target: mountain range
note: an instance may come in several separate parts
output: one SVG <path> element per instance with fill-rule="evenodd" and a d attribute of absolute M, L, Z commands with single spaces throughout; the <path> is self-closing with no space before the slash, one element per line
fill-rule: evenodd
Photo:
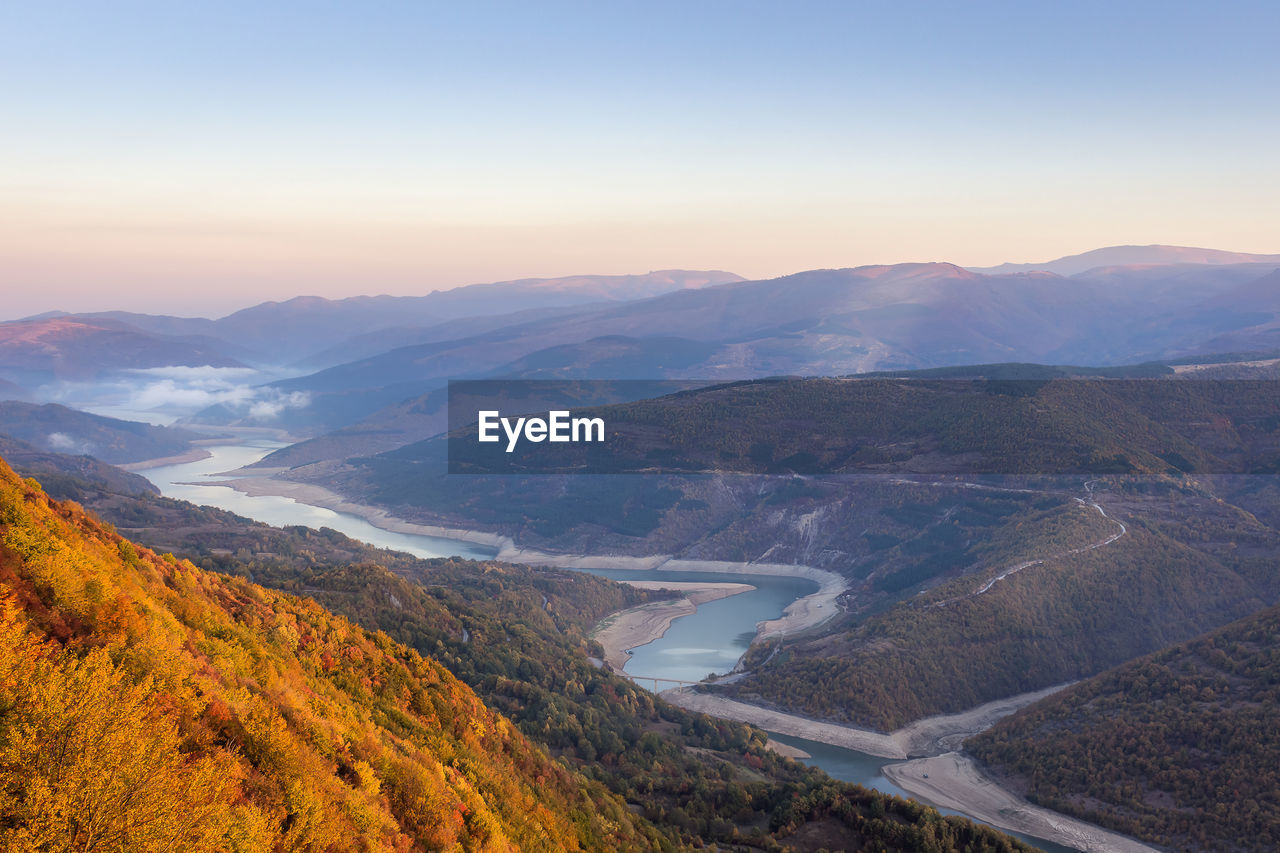
<path fill-rule="evenodd" d="M 15 401 L 0 402 L 0 435 L 6 435 L 45 451 L 90 456 L 115 465 L 135 463 L 179 455 L 192 450 L 192 442 L 209 437 L 178 428 L 158 426 L 96 415 L 57 404 L 40 405 Z"/>
<path fill-rule="evenodd" d="M 309 434 L 359 424 L 376 429 L 379 410 L 425 394 L 458 376 L 516 378 L 679 378 L 718 380 L 780 375 L 841 375 L 868 371 L 1010 361 L 1104 365 L 1177 358 L 1210 352 L 1268 350 L 1280 344 L 1273 264 L 1252 260 L 1246 263 L 1148 265 L 1094 268 L 1069 278 L 1045 271 L 990 276 L 947 264 L 917 264 L 811 271 L 768 281 L 736 282 L 525 321 L 471 335 L 402 347 L 275 384 L 281 392 L 309 394 L 312 406 L 290 412 L 285 426 Z M 234 423 L 235 412 L 209 411 L 197 420 Z"/>
<path fill-rule="evenodd" d="M 220 341 L 252 363 L 280 365 L 311 358 L 350 338 L 372 333 L 406 334 L 409 328 L 431 337 L 431 328 L 451 321 L 526 311 L 557 309 L 595 303 L 641 299 L 674 290 L 742 280 L 738 275 L 720 271 L 697 272 L 667 270 L 638 275 L 546 278 L 471 285 L 414 296 L 358 296 L 335 300 L 304 295 L 280 302 L 265 302 L 214 320 L 116 311 L 77 315 L 55 312 L 33 320 L 73 319 L 85 323 L 114 323 L 161 338 L 199 336 Z"/>
<path fill-rule="evenodd" d="M 0 378 L 30 394 L 42 385 L 63 381 L 91 382 L 104 376 L 123 371 L 172 366 L 244 367 L 243 363 L 230 355 L 224 342 L 192 334 L 159 334 L 111 318 L 59 316 L 0 323 Z"/>
<path fill-rule="evenodd" d="M 216 320 L 113 312 L 91 315 L 52 315 L 0 324 L 0 380 L 7 396 L 48 400 L 55 383 L 108 377 L 176 365 L 271 368 L 256 378 L 269 401 L 287 397 L 291 405 L 252 406 L 245 395 L 226 395 L 192 418 L 194 422 L 282 427 L 308 437 L 359 424 L 367 432 L 381 429 L 379 409 L 402 406 L 458 377 L 665 378 L 720 380 L 779 375 L 841 375 L 868 371 L 1014 361 L 1106 365 L 1225 352 L 1267 351 L 1280 346 L 1280 306 L 1275 295 L 1280 257 L 1165 246 L 1106 248 L 1041 264 L 969 269 L 946 263 L 913 263 L 803 272 L 771 280 L 749 281 L 728 272 L 662 271 L 635 276 L 581 276 L 475 285 L 413 297 L 298 298 L 255 306 Z M 407 431 L 408 440 L 426 437 L 421 428 Z"/>
<path fill-rule="evenodd" d="M 1280 552 L 1280 405 L 1280 257 L 1157 246 L 1114 247 L 1045 263 L 974 270 L 940 262 L 808 271 L 757 282 L 719 271 L 515 281 L 417 297 L 299 298 L 209 320 L 129 314 L 44 316 L 0 325 L 0 382 L 43 403 L 0 402 L 0 450 L 48 484 L 0 475 L 0 844 L 29 842 L 51 810 L 72 815 L 59 774 L 136 786 L 170 815 L 209 802 L 201 820 L 126 836 L 125 848 L 285 849 L 373 838 L 370 849 L 535 847 L 548 837 L 584 848 L 678 849 L 715 843 L 819 850 L 851 838 L 885 849 L 1018 849 L 992 834 L 813 774 L 766 751 L 763 733 L 679 711 L 610 672 L 588 632 L 603 617 L 654 596 L 598 579 L 495 562 L 423 561 L 370 548 L 330 530 L 280 529 L 158 497 L 145 482 L 104 465 L 191 451 L 194 425 L 271 425 L 308 438 L 262 460 L 258 474 L 321 487 L 397 519 L 489 532 L 546 552 L 803 565 L 839 576 L 828 622 L 753 644 L 733 675 L 699 691 L 829 723 L 891 731 L 913 721 L 1080 680 L 1058 700 L 1032 705 L 972 748 L 1002 780 L 1045 803 L 1181 849 L 1218 849 L 1243 832 L 1265 840 L 1276 822 L 1267 797 L 1274 744 L 1239 732 L 1272 722 L 1252 709 L 1274 698 L 1275 553 Z M 507 397 L 515 408 L 592 407 L 614 425 L 623 476 L 446 476 L 447 381 L 459 378 L 568 380 L 567 388 Z M 134 425 L 43 402 L 61 386 L 107 387 L 164 368 L 194 385 L 157 388 L 205 406 L 178 429 Z M 41 744 L 77 721 L 61 712 L 80 696 L 93 697 L 95 727 L 126 732 L 44 775 Z M 161 787 L 118 773 L 128 743 Z M 283 364 L 295 375 L 252 388 L 227 383 L 267 379 L 266 367 Z M 118 526 L 112 529 L 49 494 L 77 499 Z M 565 456 L 574 471 L 592 461 L 586 451 Z M 40 702 L 11 686 L 43 684 Z"/>

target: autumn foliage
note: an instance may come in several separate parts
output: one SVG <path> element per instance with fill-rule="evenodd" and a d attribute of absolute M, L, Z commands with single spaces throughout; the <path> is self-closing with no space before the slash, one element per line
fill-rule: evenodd
<path fill-rule="evenodd" d="M 241 851 L 631 849 L 654 847 L 653 832 L 607 792 L 552 761 L 441 666 L 377 633 L 366 631 L 304 599 L 279 593 L 134 546 L 69 503 L 51 501 L 34 481 L 23 481 L 0 462 L 0 849 L 11 851 Z"/>

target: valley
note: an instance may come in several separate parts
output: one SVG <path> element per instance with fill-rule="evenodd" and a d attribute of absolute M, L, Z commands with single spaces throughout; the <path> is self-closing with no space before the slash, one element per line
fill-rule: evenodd
<path fill-rule="evenodd" d="M 427 650 L 485 693 L 486 700 L 575 765 L 591 769 L 634 803 L 672 839 L 689 841 L 702 835 L 756 845 L 768 839 L 761 832 L 790 836 L 853 794 L 877 814 L 886 801 L 853 786 L 831 788 L 831 780 L 796 772 L 762 749 L 763 736 L 690 717 L 590 665 L 582 651 L 585 628 L 626 601 L 614 591 L 626 589 L 576 573 L 551 577 L 519 567 L 451 560 L 422 561 L 360 545 L 332 531 L 268 528 L 176 502 L 148 499 L 130 504 L 117 493 L 100 492 L 94 503 L 119 520 L 131 519 L 133 524 L 158 515 L 170 519 L 153 531 L 168 538 L 184 528 L 171 522 L 175 514 L 204 521 L 201 533 L 188 524 L 188 552 L 202 563 L 281 588 L 300 591 Z M 672 797 L 692 781 L 725 791 L 724 765 L 745 748 L 745 777 L 728 785 L 730 794 L 746 784 L 754 815 L 775 807 L 758 798 L 768 789 L 771 804 L 792 803 L 764 824 L 745 819 L 740 805 L 736 825 L 714 802 L 682 797 L 678 821 L 666 818 Z M 966 829 L 964 823 L 917 810 L 900 813 L 916 829 L 890 831 L 884 840 L 907 849 L 928 837 L 947 844 L 988 844 L 997 838 Z M 663 732 L 661 739 L 645 738 L 637 750 L 620 753 L 619 733 L 630 741 L 636 724 Z M 854 820 L 863 838 L 883 831 L 840 804 L 841 820 Z M 415 582 L 406 581 L 373 564 L 353 562 L 364 557 L 388 563 Z M 814 804 L 795 811 L 797 795 Z M 697 748 L 682 758 L 680 743 Z M 769 780 L 763 789 L 757 781 L 763 771 Z M 235 558 L 237 551 L 252 557 L 247 563 Z M 231 548 L 212 546 L 220 540 Z"/>
<path fill-rule="evenodd" d="M 0 452 L 55 496 L 76 501 L 166 563 L 308 599 L 435 662 L 567 775 L 562 796 L 609 804 L 579 847 L 821 850 L 846 837 L 895 849 L 1017 849 L 1016 843 L 945 812 L 953 808 L 1050 850 L 1217 850 L 1232 836 L 1270 837 L 1268 745 L 1231 734 L 1268 721 L 1240 708 L 1266 707 L 1272 645 L 1265 618 L 1280 601 L 1280 400 L 1275 382 L 1273 259 L 1122 246 L 1043 270 L 970 270 L 944 263 L 811 271 L 758 282 L 716 272 L 506 282 L 433 298 L 272 302 L 216 322 L 120 314 L 1 323 L 0 375 L 29 400 L 0 403 Z M 496 463 L 462 410 L 452 411 L 446 381 L 477 378 L 501 403 L 481 408 L 532 419 L 562 408 L 602 426 L 600 443 L 496 442 Z M 57 371 L 107 341 L 127 342 L 131 361 Z M 1206 777 L 1243 792 L 1232 804 L 1195 798 L 1188 779 Z M 809 762 L 855 784 L 846 785 L 781 757 L 798 737 Z M 52 398 L 146 416 L 153 425 L 89 414 Z M 66 642 L 80 616 L 56 616 L 41 641 Z M 63 609 L 36 577 L 22 606 Z M 1124 783 L 1099 784 L 1067 757 L 1078 754 Z M 540 831 L 496 811 L 488 821 L 526 839 Z M 409 819 L 382 798 L 384 831 Z M 15 538 L 8 546 L 26 567 L 40 556 Z M 188 721 L 178 724 L 208 744 L 220 736 Z M 893 796 L 905 792 L 945 809 L 942 814 Z M 1177 803 L 1193 803 L 1202 819 L 1180 818 Z M 504 295 L 479 314 L 469 300 Z"/>
<path fill-rule="evenodd" d="M 460 3 L 132 2 L 12 3 L 0 32 L 0 308 L 0 853 L 1274 853 L 1280 849 L 1280 213 L 1278 4 L 835 2 Z"/>
<path fill-rule="evenodd" d="M 603 656 L 614 668 L 678 706 L 863 753 L 899 758 L 934 753 L 990 726 L 993 722 L 1059 689 L 1055 687 L 982 706 L 957 715 L 922 720 L 889 735 L 794 716 L 691 691 L 678 684 L 703 680 L 710 671 L 731 669 L 752 642 L 818 628 L 835 614 L 834 602 L 845 586 L 840 576 L 803 567 L 762 564 L 743 565 L 662 558 L 644 559 L 614 555 L 554 555 L 537 552 L 514 552 L 508 544 L 498 556 L 516 562 L 584 570 L 643 588 L 670 590 L 688 586 L 697 591 L 675 606 L 663 600 L 636 606 L 602 621 L 604 636 L 593 637 L 604 645 Z M 1069 821 L 1025 818 L 1013 823 L 983 807 L 984 797 L 968 800 L 954 788 L 942 804 L 1013 831 L 1028 833 L 1031 843 L 1076 845 L 1062 849 L 1129 850 L 1147 848 Z M 759 620 L 725 596 L 743 595 L 773 572 L 824 578 L 824 586 L 815 594 L 782 593 Z M 210 485 L 193 487 L 185 496 L 196 499 L 205 490 L 201 503 L 227 499 L 218 495 L 228 482 L 250 493 L 270 489 L 267 484 L 218 479 L 214 472 Z M 147 473 L 163 485 L 197 478 L 203 465 L 185 471 L 159 470 Z M 416 538 L 422 528 L 389 518 L 384 514 L 372 516 L 376 522 Z M 728 625 L 716 622 L 705 603 L 719 600 L 731 605 Z M 855 780 L 895 794 L 894 778 L 875 774 Z M 618 618 L 641 616 L 639 625 L 623 626 L 619 641 L 607 636 Z M 222 462 L 267 450 L 261 446 L 237 451 Z M 746 627 L 746 643 L 726 644 L 725 638 L 741 634 Z M 683 630 L 679 635 L 666 636 L 676 618 Z M 973 488 L 975 484 L 928 484 L 935 487 Z M 294 520 L 307 521 L 304 505 L 299 505 Z M 707 582 L 726 574 L 739 583 Z M 724 646 L 724 650 L 704 648 L 707 644 Z M 917 787 L 908 789 L 921 794 L 930 789 Z M 440 540 L 428 539 L 433 547 L 441 547 Z M 444 531 L 428 528 L 433 535 Z"/>

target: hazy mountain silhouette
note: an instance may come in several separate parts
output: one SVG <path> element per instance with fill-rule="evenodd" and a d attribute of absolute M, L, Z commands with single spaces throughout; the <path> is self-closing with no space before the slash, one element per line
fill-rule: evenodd
<path fill-rule="evenodd" d="M 338 346 L 350 338 L 394 330 L 387 344 L 371 350 L 378 353 L 398 344 L 422 342 L 411 331 L 465 318 L 477 318 L 529 310 L 564 308 L 591 303 L 645 298 L 674 290 L 742 280 L 740 276 L 722 271 L 663 270 L 640 275 L 599 276 L 589 275 L 476 284 L 414 296 L 359 296 L 336 300 L 304 295 L 287 300 L 264 302 L 215 320 L 122 312 L 75 315 L 86 319 L 116 321 L 158 335 L 203 335 L 216 337 L 239 349 L 244 360 L 276 365 L 292 363 Z M 330 365 L 366 352 L 358 349 L 355 355 L 320 361 Z M 473 326 L 468 333 L 481 331 Z"/>
<path fill-rule="evenodd" d="M 779 375 L 839 375 L 887 369 L 910 369 L 1011 361 L 1090 365 L 1128 364 L 1228 349 L 1223 343 L 1266 343 L 1275 337 L 1266 324 L 1278 316 L 1271 279 L 1276 267 L 1253 263 L 1102 267 L 1068 278 L 1046 271 L 991 276 L 943 263 L 918 263 L 803 272 L 771 280 L 729 283 L 618 304 L 592 305 L 568 314 L 522 322 L 473 335 L 402 347 L 276 384 L 279 391 L 311 393 L 312 407 L 291 413 L 290 427 L 314 430 L 352 425 L 379 409 L 419 396 L 457 377 L 553 375 L 576 378 L 659 378 L 732 379 Z M 652 342 L 676 338 L 684 343 L 674 349 Z"/>
<path fill-rule="evenodd" d="M 1214 249 L 1160 245 L 1143 246 L 1129 245 L 1102 248 L 1041 263 L 1006 263 L 991 267 L 969 267 L 974 272 L 990 274 L 1009 274 L 1022 272 L 1045 271 L 1065 276 L 1071 276 L 1100 267 L 1114 266 L 1183 264 L 1206 265 L 1261 263 L 1280 264 L 1280 254 L 1265 255 L 1223 251 Z"/>
<path fill-rule="evenodd" d="M 0 376 L 28 389 L 57 380 L 87 381 L 121 370 L 174 366 L 243 367 L 241 363 L 226 353 L 226 347 L 219 341 L 190 335 L 180 336 L 149 332 L 112 319 L 60 316 L 0 323 Z"/>

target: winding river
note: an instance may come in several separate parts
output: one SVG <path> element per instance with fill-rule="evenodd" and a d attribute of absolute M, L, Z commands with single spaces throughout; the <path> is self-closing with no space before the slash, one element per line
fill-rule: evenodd
<path fill-rule="evenodd" d="M 158 487 L 163 495 L 202 505 L 209 505 L 276 526 L 299 525 L 316 528 L 327 527 L 370 545 L 406 552 L 422 558 L 457 556 L 473 559 L 490 559 L 497 553 L 494 548 L 460 540 L 388 531 L 375 526 L 361 517 L 299 502 L 292 498 L 276 496 L 249 496 L 230 487 L 216 484 L 233 478 L 226 473 L 253 463 L 270 453 L 287 445 L 278 441 L 254 438 L 235 445 L 219 445 L 202 448 L 212 455 L 199 461 L 168 465 L 136 471 Z"/>
<path fill-rule="evenodd" d="M 700 605 L 694 615 L 677 619 L 660 639 L 633 650 L 625 669 L 634 677 L 699 681 L 711 673 L 727 673 L 750 644 L 757 622 L 780 616 L 787 605 L 817 589 L 814 581 L 795 577 L 656 571 L 587 570 L 591 573 L 618 580 L 721 582 L 732 581 L 751 584 L 756 590 Z M 210 457 L 197 461 L 163 466 L 137 471 L 156 485 L 165 496 L 213 506 L 275 526 L 300 525 L 316 528 L 327 527 L 372 545 L 403 551 L 422 558 L 457 556 L 473 559 L 490 559 L 497 550 L 462 540 L 386 531 L 357 516 L 301 503 L 291 497 L 251 496 L 217 483 L 231 479 L 226 472 L 251 464 L 286 444 L 276 441 L 251 437 L 238 444 L 207 446 Z M 789 736 L 773 735 L 778 740 L 804 750 L 812 756 L 805 762 L 820 767 L 833 777 L 899 796 L 910 796 L 883 776 L 881 767 L 897 761 Z M 1042 839 L 1011 833 L 1050 853 L 1073 853 L 1073 849 Z"/>
<path fill-rule="evenodd" d="M 698 605 L 696 613 L 675 620 L 660 639 L 634 649 L 625 667 L 626 673 L 640 679 L 652 678 L 696 682 L 712 674 L 727 674 L 746 651 L 755 635 L 756 622 L 777 618 L 792 601 L 817 591 L 819 584 L 806 578 L 777 576 L 652 570 L 636 571 L 587 569 L 588 573 L 620 581 L 630 580 L 709 583 L 739 582 L 753 585 L 754 590 Z"/>

